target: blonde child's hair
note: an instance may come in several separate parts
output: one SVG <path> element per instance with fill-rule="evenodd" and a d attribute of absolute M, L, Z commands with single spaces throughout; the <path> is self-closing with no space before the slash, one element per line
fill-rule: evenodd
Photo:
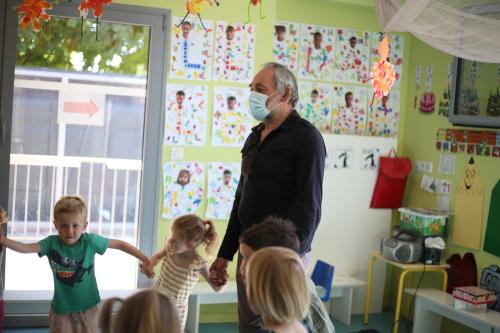
<path fill-rule="evenodd" d="M 218 244 L 218 235 L 215 229 L 213 222 L 208 220 L 203 220 L 197 215 L 189 214 L 191 215 L 185 215 L 175 219 L 172 225 L 172 229 L 179 233 L 179 234 L 186 242 L 195 242 L 197 246 L 204 243 L 206 253 L 210 255 L 214 253 Z"/>
<path fill-rule="evenodd" d="M 79 213 L 83 215 L 85 221 L 87 220 L 88 210 L 87 206 L 84 200 L 80 196 L 74 195 L 70 195 L 68 196 L 64 196 L 60 198 L 57 202 L 54 207 L 54 220 L 57 220 L 58 214 L 69 213 Z"/>
<path fill-rule="evenodd" d="M 180 326 L 176 308 L 165 294 L 155 289 L 149 289 L 140 292 L 124 300 L 119 298 L 112 298 L 107 300 L 102 307 L 99 322 L 99 326 L 103 333 L 109 333 L 113 332 L 126 333 L 146 332 L 151 333 L 178 333 L 180 330 Z M 113 305 L 117 302 L 123 303 L 112 321 L 112 315 Z"/>
<path fill-rule="evenodd" d="M 8 217 L 7 213 L 1 206 L 0 209 L 0 224 L 2 224 L 7 223 Z"/>
<path fill-rule="evenodd" d="M 310 297 L 305 274 L 302 262 L 299 256 L 291 250 L 280 247 L 266 247 L 255 252 L 250 258 L 247 268 L 247 277 L 246 290 L 248 297 L 249 304 L 253 312 L 258 314 L 265 320 L 271 320 L 278 324 L 283 324 L 291 322 L 295 320 L 301 320 L 305 318 L 308 312 L 310 305 Z"/>

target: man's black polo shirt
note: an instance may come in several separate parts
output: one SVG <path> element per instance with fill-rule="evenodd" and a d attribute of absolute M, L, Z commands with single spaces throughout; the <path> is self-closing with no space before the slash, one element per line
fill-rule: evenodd
<path fill-rule="evenodd" d="M 326 151 L 323 139 L 319 131 L 294 111 L 275 131 L 272 131 L 261 144 L 260 139 L 263 124 L 254 127 L 246 141 L 242 150 L 242 166 L 241 175 L 227 229 L 218 256 L 230 260 L 239 249 L 239 238 L 244 231 L 254 224 L 259 223 L 267 216 L 274 215 L 289 219 L 296 225 L 301 243 L 301 254 L 309 252 L 313 238 L 321 217 L 322 188 Z"/>

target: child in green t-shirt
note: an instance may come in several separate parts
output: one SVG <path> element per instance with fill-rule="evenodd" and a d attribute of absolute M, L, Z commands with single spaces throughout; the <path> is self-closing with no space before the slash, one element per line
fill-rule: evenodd
<path fill-rule="evenodd" d="M 84 232 L 87 227 L 87 207 L 83 199 L 77 196 L 64 196 L 56 204 L 54 208 L 54 224 L 58 234 L 49 236 L 37 243 L 25 244 L 4 237 L 3 232 L 0 232 L 0 244 L 20 253 L 38 253 L 40 257 L 47 256 L 53 273 L 54 283 L 54 291 L 49 318 L 49 329 L 50 333 L 61 332 L 97 332 L 98 322 L 97 304 L 101 302 L 94 272 L 94 257 L 96 253 L 102 255 L 109 248 L 121 250 L 141 260 L 141 271 L 152 277 L 151 264 L 148 257 L 135 247 L 120 240 L 110 239 L 94 234 Z"/>

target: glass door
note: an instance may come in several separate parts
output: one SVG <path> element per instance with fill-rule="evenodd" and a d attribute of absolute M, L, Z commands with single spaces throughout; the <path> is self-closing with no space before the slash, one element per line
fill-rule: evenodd
<path fill-rule="evenodd" d="M 53 206 L 62 195 L 77 194 L 84 198 L 88 206 L 88 232 L 126 241 L 150 254 L 151 248 L 145 238 L 140 238 L 139 231 L 146 231 L 150 243 L 155 243 L 153 221 L 148 225 L 141 225 L 141 210 L 145 209 L 144 192 L 155 183 L 156 176 L 144 174 L 146 166 L 155 171 L 155 164 L 159 164 L 159 149 L 151 150 L 146 143 L 154 141 L 155 137 L 147 137 L 146 132 L 151 131 L 157 135 L 156 139 L 161 141 L 161 108 L 151 109 L 155 102 L 160 104 L 163 96 L 148 89 L 152 79 L 149 75 L 151 66 L 152 39 L 165 43 L 167 34 L 152 34 L 153 27 L 149 24 L 123 23 L 127 19 L 121 15 L 119 20 L 99 22 L 99 27 L 95 21 L 55 14 L 38 34 L 29 29 L 17 31 L 16 53 L 11 114 L 9 182 L 7 236 L 21 242 L 35 242 L 56 232 L 53 226 Z M 6 250 L 5 290 L 40 290 L 53 288 L 52 277 L 46 259 L 38 259 L 37 254 L 28 255 Z M 108 250 L 104 256 L 96 256 L 96 274 L 100 289 L 128 289 L 137 287 L 137 260 L 119 251 Z M 156 79 L 163 88 L 164 75 L 156 73 Z M 74 9 L 77 14 L 76 7 L 65 5 L 62 12 Z M 159 185 L 148 190 L 157 194 Z M 165 25 L 164 20 L 160 20 L 162 31 Z"/>

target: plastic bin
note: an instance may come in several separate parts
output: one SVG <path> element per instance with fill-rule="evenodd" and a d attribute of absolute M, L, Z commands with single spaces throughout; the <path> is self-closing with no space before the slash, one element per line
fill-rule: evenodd
<path fill-rule="evenodd" d="M 448 217 L 448 215 L 442 212 L 426 209 L 399 208 L 400 216 L 400 229 L 413 232 L 425 237 L 434 236 L 446 236 L 446 228 Z"/>

